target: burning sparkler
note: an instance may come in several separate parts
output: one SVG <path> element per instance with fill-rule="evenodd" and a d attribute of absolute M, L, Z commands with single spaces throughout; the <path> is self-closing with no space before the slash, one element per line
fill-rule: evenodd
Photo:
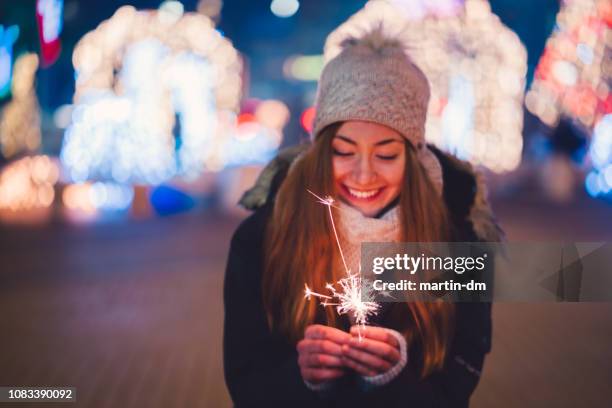
<path fill-rule="evenodd" d="M 379 308 L 379 304 L 373 301 L 374 296 L 371 289 L 367 285 L 364 287 L 365 282 L 359 274 L 353 274 L 348 267 L 345 259 L 337 232 L 331 208 L 334 202 L 333 198 L 329 196 L 323 199 L 308 189 L 308 192 L 317 198 L 319 203 L 327 206 L 332 227 L 336 241 L 346 273 L 346 277 L 339 280 L 336 284 L 340 286 L 340 290 L 336 289 L 333 284 L 327 282 L 326 287 L 330 292 L 330 295 L 326 295 L 312 291 L 306 284 L 305 287 L 305 298 L 309 299 L 313 296 L 322 299 L 321 304 L 324 306 L 336 306 L 339 314 L 345 314 L 350 313 L 358 327 L 358 336 L 361 341 L 361 327 L 365 326 L 368 322 L 368 318 L 376 314 Z"/>

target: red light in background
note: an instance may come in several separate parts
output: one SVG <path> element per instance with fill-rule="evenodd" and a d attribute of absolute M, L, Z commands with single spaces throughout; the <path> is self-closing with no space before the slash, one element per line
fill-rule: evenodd
<path fill-rule="evenodd" d="M 43 67 L 47 67 L 53 64 L 59 56 L 61 51 L 61 44 L 59 36 L 62 28 L 63 8 L 63 0 L 37 0 L 36 13 L 36 18 L 38 29 L 41 52 L 41 62 Z"/>
<path fill-rule="evenodd" d="M 237 122 L 238 124 L 242 124 L 248 122 L 257 122 L 256 117 L 254 114 L 250 113 L 240 113 L 237 118 Z"/>
<path fill-rule="evenodd" d="M 312 132 L 315 115 L 316 111 L 314 107 L 308 107 L 302 114 L 300 118 L 300 122 L 302 126 L 309 134 Z"/>

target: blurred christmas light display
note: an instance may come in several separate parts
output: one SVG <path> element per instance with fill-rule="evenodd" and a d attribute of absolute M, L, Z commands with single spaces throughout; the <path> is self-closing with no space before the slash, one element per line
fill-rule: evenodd
<path fill-rule="evenodd" d="M 558 126 L 562 116 L 571 118 L 592 133 L 589 154 L 591 169 L 585 179 L 586 190 L 593 197 L 612 195 L 612 96 L 610 85 L 612 79 L 612 33 L 610 29 L 612 22 L 612 3 L 604 0 L 565 0 L 558 15 L 555 30 L 546 43 L 546 47 L 536 69 L 534 81 L 525 99 L 525 104 L 529 110 L 549 126 Z"/>
<path fill-rule="evenodd" d="M 11 82 L 13 46 L 19 35 L 19 28 L 15 25 L 7 27 L 6 28 L 0 24 L 0 98 L 4 97 L 10 90 Z"/>
<path fill-rule="evenodd" d="M 38 27 L 42 60 L 42 65 L 45 67 L 52 64 L 59 56 L 61 49 L 61 45 L 59 36 L 61 32 L 63 24 L 63 0 L 37 0 L 36 7 L 36 19 Z"/>
<path fill-rule="evenodd" d="M 546 47 L 536 69 L 534 80 L 526 96 L 526 107 L 549 126 L 556 126 L 561 116 L 566 115 L 579 121 L 585 128 L 590 129 L 606 114 L 612 113 L 612 95 L 609 90 L 612 77 L 612 61 L 610 57 L 612 50 L 612 33 L 610 29 L 612 22 L 612 3 L 608 0 L 564 0 L 558 16 L 555 30 L 547 42 Z"/>
<path fill-rule="evenodd" d="M 41 141 L 40 116 L 40 110 L 34 86 L 35 76 L 39 63 L 37 55 L 32 53 L 28 53 L 20 56 L 15 62 L 13 78 L 11 86 L 12 98 L 2 111 L 0 119 L 0 145 L 3 156 L 9 158 L 21 153 L 30 153 L 39 149 Z"/>
<path fill-rule="evenodd" d="M 122 7 L 108 20 L 83 37 L 74 50 L 73 61 L 76 73 L 76 86 L 71 123 L 66 130 L 61 157 L 75 183 L 90 180 L 113 180 L 120 183 L 159 184 L 176 176 L 192 179 L 205 169 L 217 171 L 229 166 L 264 161 L 274 154 L 280 143 L 279 131 L 255 122 L 246 127 L 238 125 L 236 112 L 240 101 L 242 64 L 236 50 L 214 27 L 212 20 L 199 13 L 184 13 L 182 4 L 175 1 L 165 1 L 157 11 L 138 11 L 129 6 Z"/>
<path fill-rule="evenodd" d="M 484 166 L 495 172 L 503 172 L 515 169 L 520 163 L 523 144 L 522 136 L 523 118 L 522 106 L 527 66 L 526 51 L 516 34 L 502 24 L 497 16 L 491 12 L 489 3 L 485 0 L 443 1 L 371 0 L 358 12 L 331 34 L 326 41 L 325 57 L 328 61 L 340 51 L 340 43 L 348 36 L 355 36 L 366 30 L 379 25 L 387 32 L 404 40 L 408 46 L 408 52 L 417 65 L 424 71 L 431 84 L 431 96 L 425 135 L 429 141 L 475 164 Z"/>
<path fill-rule="evenodd" d="M 534 80 L 525 100 L 526 107 L 550 127 L 557 127 L 562 117 L 570 117 L 592 134 L 589 151 L 590 163 L 592 167 L 585 180 L 585 186 L 588 193 L 595 197 L 612 195 L 612 94 L 609 87 L 612 82 L 612 60 L 610 56 L 612 49 L 612 3 L 605 0 L 565 0 L 558 15 L 555 30 L 547 42 L 546 47 L 537 67 Z"/>
<path fill-rule="evenodd" d="M 14 211 L 26 210 L 49 207 L 52 203 L 55 197 L 54 186 L 58 179 L 59 175 L 59 166 L 57 162 L 44 155 L 26 157 L 11 163 L 4 167 L 0 175 L 0 209 Z"/>

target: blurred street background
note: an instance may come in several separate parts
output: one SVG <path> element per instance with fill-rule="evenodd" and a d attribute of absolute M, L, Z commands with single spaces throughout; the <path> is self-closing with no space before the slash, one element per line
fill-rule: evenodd
<path fill-rule="evenodd" d="M 76 386 L 78 407 L 223 407 L 231 405 L 224 383 L 222 361 L 223 275 L 231 234 L 247 213 L 235 203 L 279 149 L 309 140 L 317 78 L 325 62 L 336 53 L 342 38 L 383 21 L 385 29 L 403 36 L 415 61 L 426 73 L 433 87 L 427 126 L 428 141 L 480 167 L 486 178 L 493 207 L 510 241 L 612 241 L 612 4 L 605 0 L 308 0 L 242 0 L 136 1 L 22 0 L 0 2 L 0 386 Z M 473 407 L 609 407 L 612 378 L 612 303 L 499 303 L 494 305 L 494 344 L 472 402 Z"/>

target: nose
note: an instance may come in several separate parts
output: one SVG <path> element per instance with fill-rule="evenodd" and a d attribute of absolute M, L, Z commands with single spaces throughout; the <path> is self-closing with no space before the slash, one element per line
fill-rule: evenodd
<path fill-rule="evenodd" d="M 370 157 L 362 155 L 356 164 L 354 171 L 354 176 L 355 180 L 358 184 L 365 185 L 371 184 L 376 178 L 376 174 L 375 170 L 372 165 Z"/>

